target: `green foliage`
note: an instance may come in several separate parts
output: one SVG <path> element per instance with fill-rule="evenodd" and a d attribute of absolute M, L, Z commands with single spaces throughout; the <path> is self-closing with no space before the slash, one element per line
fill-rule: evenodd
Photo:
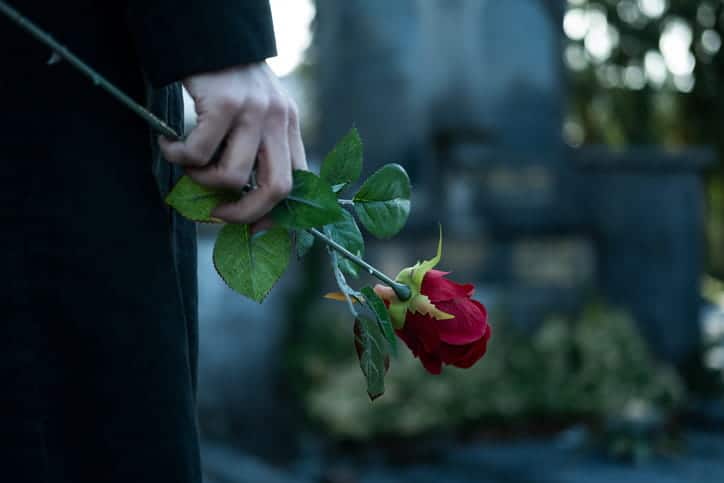
<path fill-rule="evenodd" d="M 315 241 L 314 237 L 308 232 L 304 230 L 298 230 L 295 232 L 296 240 L 296 252 L 298 259 L 302 259 L 306 256 L 313 246 Z"/>
<path fill-rule="evenodd" d="M 364 297 L 365 303 L 375 315 L 377 321 L 384 336 L 388 342 L 394 354 L 397 354 L 397 340 L 394 329 L 391 322 L 389 313 L 384 302 L 374 291 L 371 287 L 365 287 L 360 290 Z"/>
<path fill-rule="evenodd" d="M 201 186 L 187 176 L 183 176 L 177 183 L 165 199 L 166 203 L 173 207 L 183 216 L 191 220 L 199 222 L 212 222 L 211 213 L 215 207 L 221 204 L 237 201 L 241 197 L 240 193 L 227 190 L 214 189 Z"/>
<path fill-rule="evenodd" d="M 404 301 L 399 300 L 391 303 L 389 308 L 394 327 L 400 329 L 404 327 L 406 314 L 408 311 L 425 314 L 440 320 L 449 319 L 455 317 L 436 308 L 427 296 L 420 294 L 424 276 L 437 265 L 441 259 L 442 255 L 442 228 L 440 227 L 439 239 L 436 256 L 429 260 L 419 261 L 411 267 L 406 268 L 400 271 L 395 280 L 408 286 L 411 291 L 411 295 L 409 299 Z"/>
<path fill-rule="evenodd" d="M 361 233 L 352 215 L 343 209 L 343 219 L 336 223 L 324 226 L 324 233 L 352 253 L 361 257 L 364 255 L 364 241 Z M 345 258 L 339 257 L 339 268 L 345 273 L 352 276 L 357 277 L 359 268 L 356 264 Z"/>
<path fill-rule="evenodd" d="M 376 237 L 384 239 L 390 238 L 397 234 L 404 226 L 409 216 L 411 189 L 409 177 L 403 168 L 396 164 L 390 164 L 382 167 L 366 180 L 354 198 L 355 210 L 360 221 L 366 229 Z"/>
<path fill-rule="evenodd" d="M 295 170 L 293 189 L 292 193 L 272 211 L 272 217 L 278 225 L 288 229 L 298 230 L 318 227 L 343 220 L 343 210 L 339 205 L 330 185 L 315 174 L 307 171 Z"/>
<path fill-rule="evenodd" d="M 362 141 L 356 128 L 352 128 L 325 158 L 321 167 L 321 178 L 328 182 L 333 188 L 336 187 L 335 192 L 341 191 L 346 185 L 356 182 L 359 178 L 362 170 L 363 160 L 363 152 Z"/>
<path fill-rule="evenodd" d="M 488 421 L 498 425 L 527 421 L 572 420 L 579 418 L 602 421 L 623 413 L 633 403 L 642 402 L 666 413 L 678 407 L 683 397 L 681 382 L 670 367 L 659 365 L 649 353 L 632 320 L 626 313 L 592 305 L 576 320 L 558 317 L 550 318 L 534 334 L 522 334 L 513 327 L 493 318 L 493 338 L 484 362 L 465 370 L 447 367 L 441 376 L 430 377 L 407 350 L 401 350 L 386 379 L 386 395 L 372 406 L 354 390 L 359 384 L 359 370 L 353 357 L 346 357 L 333 346 L 318 344 L 318 336 L 328 341 L 345 341 L 337 322 L 316 318 L 298 326 L 305 328 L 297 345 L 292 347 L 293 361 L 291 378 L 299 382 L 307 415 L 339 438 L 363 439 L 387 435 L 411 436 L 458 427 L 469 428 Z M 324 364 L 318 363 L 329 355 L 338 354 Z"/>
<path fill-rule="evenodd" d="M 248 225 L 226 225 L 222 229 L 216 241 L 213 256 L 214 264 L 218 273 L 228 286 L 237 292 L 257 302 L 262 302 L 285 271 L 289 263 L 291 247 L 291 238 L 287 230 L 278 227 L 251 236 Z"/>
<path fill-rule="evenodd" d="M 379 325 L 375 320 L 362 316 L 356 319 L 354 328 L 355 340 L 360 366 L 365 377 L 367 385 L 367 392 L 370 399 L 374 400 L 380 396 L 385 392 L 385 378 L 386 366 L 389 362 L 388 355 L 386 351 L 384 337 Z"/>

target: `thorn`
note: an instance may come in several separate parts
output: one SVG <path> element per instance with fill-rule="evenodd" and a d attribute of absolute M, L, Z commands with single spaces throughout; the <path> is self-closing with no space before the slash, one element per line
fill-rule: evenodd
<path fill-rule="evenodd" d="M 57 52 L 53 51 L 50 57 L 47 62 L 47 65 L 52 66 L 58 64 L 63 60 Z"/>

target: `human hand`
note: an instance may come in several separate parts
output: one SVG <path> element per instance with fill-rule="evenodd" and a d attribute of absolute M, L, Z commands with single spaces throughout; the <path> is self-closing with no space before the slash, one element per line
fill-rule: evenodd
<path fill-rule="evenodd" d="M 211 215 L 227 223 L 253 224 L 259 222 L 274 206 L 288 195 L 292 188 L 292 170 L 297 169 L 307 170 L 307 162 L 299 125 L 298 111 L 294 102 L 284 91 L 277 78 L 265 63 L 256 63 L 190 77 L 182 82 L 195 102 L 198 124 L 185 141 L 170 141 L 162 136 L 159 141 L 163 153 L 168 161 L 184 166 L 189 177 L 200 184 L 216 188 L 240 189 L 249 184 L 252 171 L 256 166 L 256 187 L 238 201 L 218 206 Z"/>

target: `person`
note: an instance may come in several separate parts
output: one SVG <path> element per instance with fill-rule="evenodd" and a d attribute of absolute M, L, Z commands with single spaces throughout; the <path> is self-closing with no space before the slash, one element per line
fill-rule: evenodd
<path fill-rule="evenodd" d="M 9 2 L 131 97 L 146 104 L 175 129 L 182 130 L 182 84 L 194 99 L 199 125 L 182 141 L 160 138 L 140 118 L 74 70 L 67 62 L 48 62 L 52 52 L 0 15 L 0 135 L 2 235 L 2 321 L 0 332 L 0 481 L 84 483 L 201 482 L 195 403 L 197 345 L 195 227 L 167 208 L 162 198 L 184 172 L 204 185 L 237 188 L 247 185 L 255 165 L 257 188 L 239 201 L 219 207 L 213 215 L 229 223 L 265 223 L 265 214 L 291 191 L 293 169 L 307 168 L 296 108 L 264 61 L 276 53 L 268 0 L 67 0 Z"/>

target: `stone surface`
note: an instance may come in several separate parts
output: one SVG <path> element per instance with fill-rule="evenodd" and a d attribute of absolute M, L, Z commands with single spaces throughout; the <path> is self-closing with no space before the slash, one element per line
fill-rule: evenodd
<path fill-rule="evenodd" d="M 542 239 L 522 239 L 513 245 L 513 276 L 519 280 L 524 280 L 531 284 L 541 285 L 556 288 L 572 288 L 593 285 L 595 272 L 595 255 L 593 243 L 589 239 L 569 237 Z"/>
<path fill-rule="evenodd" d="M 703 263 L 704 192 L 698 173 L 665 173 L 644 173 L 596 174 L 589 184 L 595 187 L 591 195 L 592 209 L 591 223 L 597 232 L 598 269 L 602 286 L 613 301 L 629 307 L 657 354 L 677 362 L 685 361 L 699 345 L 700 280 Z"/>

